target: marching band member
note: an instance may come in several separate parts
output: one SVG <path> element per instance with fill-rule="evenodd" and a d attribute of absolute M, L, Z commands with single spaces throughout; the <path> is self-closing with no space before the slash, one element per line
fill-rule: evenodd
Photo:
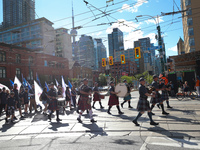
<path fill-rule="evenodd" d="M 110 95 L 108 104 L 109 106 L 107 113 L 110 114 L 112 113 L 110 113 L 110 109 L 111 109 L 113 105 L 117 105 L 116 106 L 118 110 L 119 115 L 120 114 L 124 114 L 125 113 L 121 112 L 119 105 L 119 99 L 117 95 L 115 95 L 121 92 L 119 91 L 120 92 L 115 92 L 114 90 L 115 86 L 114 88 L 114 82 L 110 82 L 110 84 L 111 88 L 109 89 Z"/>
<path fill-rule="evenodd" d="M 102 106 L 99 90 L 98 88 L 98 84 L 99 83 L 95 82 L 95 87 L 93 89 L 94 94 L 93 95 L 93 104 L 92 108 L 96 109 L 95 108 L 94 106 L 96 101 L 99 101 L 100 107 L 101 109 L 105 108 Z"/>
<path fill-rule="evenodd" d="M 125 97 L 124 98 L 124 102 L 122 103 L 121 104 L 122 109 L 125 102 L 126 103 L 128 100 L 128 104 L 129 106 L 127 107 L 132 108 L 134 108 L 130 105 L 131 103 L 131 89 L 126 80 L 125 78 L 123 81 L 126 85 L 128 90 L 127 96 Z"/>
<path fill-rule="evenodd" d="M 149 101 L 147 100 L 148 96 L 154 97 L 154 95 L 149 94 L 145 86 L 145 82 L 144 78 L 140 78 L 139 94 L 140 94 L 139 100 L 137 105 L 137 109 L 139 112 L 136 118 L 132 121 L 136 126 L 140 126 L 140 124 L 138 124 L 137 120 L 140 118 L 145 111 L 148 111 L 148 115 L 150 120 L 150 125 L 158 125 L 159 123 L 154 122 L 152 118 L 152 115 L 151 110 L 149 105 Z"/>
<path fill-rule="evenodd" d="M 58 121 L 62 121 L 59 117 L 59 109 L 57 105 L 57 101 L 56 96 L 57 98 L 57 93 L 55 89 L 54 90 L 54 85 L 52 82 L 50 85 L 50 90 L 48 92 L 48 96 L 50 99 L 49 105 L 48 108 L 51 112 L 50 113 L 48 116 L 48 118 L 51 122 L 51 117 L 52 113 L 56 110 L 56 114 L 57 118 L 56 120 Z"/>
<path fill-rule="evenodd" d="M 80 98 L 78 104 L 78 109 L 82 111 L 79 111 L 79 117 L 77 119 L 79 123 L 82 123 L 81 117 L 83 112 L 86 110 L 89 110 L 90 120 L 92 123 L 97 122 L 97 121 L 93 119 L 93 113 L 91 107 L 91 103 L 89 97 L 91 94 L 91 90 L 88 86 L 88 79 L 84 78 L 83 80 L 83 84 L 81 85 L 79 89 L 80 91 Z"/>
<path fill-rule="evenodd" d="M 151 107 L 151 111 L 153 109 L 156 103 L 159 103 L 162 109 L 162 114 L 168 115 L 170 113 L 167 113 L 164 109 L 164 107 L 162 99 L 158 91 L 163 90 L 163 88 L 161 89 L 160 90 L 159 85 L 157 81 L 158 81 L 158 78 L 155 74 L 153 77 L 154 82 L 153 80 L 152 85 L 153 88 L 154 86 L 155 92 L 156 92 L 155 97 L 152 97 L 150 102 L 152 103 Z M 155 115 L 153 112 L 152 115 Z"/>
<path fill-rule="evenodd" d="M 162 78 L 161 81 L 161 85 L 160 83 L 161 88 L 163 88 L 161 97 L 164 102 L 166 99 L 167 107 L 168 108 L 172 108 L 169 104 L 169 98 L 168 91 L 170 91 L 169 85 L 168 88 L 166 84 L 165 86 L 165 82 Z"/>

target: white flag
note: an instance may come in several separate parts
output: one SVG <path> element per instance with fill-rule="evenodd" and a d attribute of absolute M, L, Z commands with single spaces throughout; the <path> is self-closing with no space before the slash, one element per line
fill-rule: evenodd
<path fill-rule="evenodd" d="M 34 79 L 34 84 L 35 94 L 35 98 L 36 104 L 42 106 L 40 107 L 44 107 L 42 103 L 43 102 L 39 100 L 39 98 L 42 93 L 42 89 Z"/>
<path fill-rule="evenodd" d="M 21 83 L 17 77 L 15 75 L 14 84 L 18 84 L 17 85 L 18 92 L 20 92 L 20 88 L 22 84 Z"/>
<path fill-rule="evenodd" d="M 3 89 L 1 88 L 5 87 L 5 89 L 10 91 L 8 87 L 0 83 L 0 88 Z"/>
<path fill-rule="evenodd" d="M 65 93 L 66 89 L 66 85 L 64 80 L 62 75 L 62 90 L 63 94 L 62 92 L 63 97 L 66 97 Z"/>

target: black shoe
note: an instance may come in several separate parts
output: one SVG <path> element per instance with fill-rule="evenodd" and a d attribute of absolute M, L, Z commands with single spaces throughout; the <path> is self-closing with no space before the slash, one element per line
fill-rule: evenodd
<path fill-rule="evenodd" d="M 134 108 L 131 106 L 129 106 L 129 108 Z"/>
<path fill-rule="evenodd" d="M 121 103 L 121 107 L 123 108 L 123 103 Z"/>
<path fill-rule="evenodd" d="M 163 113 L 162 111 L 162 114 L 166 115 L 170 114 L 164 111 Z"/>
<path fill-rule="evenodd" d="M 82 123 L 82 120 L 79 118 L 77 118 L 78 122 L 81 123 Z"/>
<path fill-rule="evenodd" d="M 49 121 L 51 121 L 51 116 L 49 114 L 48 117 Z"/>
<path fill-rule="evenodd" d="M 24 119 L 26 117 L 22 116 L 21 115 L 20 119 Z"/>
<path fill-rule="evenodd" d="M 77 109 L 76 110 L 76 111 L 79 115 L 79 110 Z"/>
<path fill-rule="evenodd" d="M 16 116 L 15 115 L 13 119 L 16 120 L 17 120 Z"/>
<path fill-rule="evenodd" d="M 131 121 L 137 126 L 140 126 L 140 124 L 137 124 L 139 123 L 135 120 Z"/>
<path fill-rule="evenodd" d="M 168 108 L 172 108 L 174 107 L 168 106 L 166 107 Z"/>
<path fill-rule="evenodd" d="M 119 115 L 124 114 L 124 113 L 120 111 L 121 112 L 118 112 Z"/>
<path fill-rule="evenodd" d="M 56 120 L 57 122 L 62 121 L 61 119 L 57 118 Z"/>
<path fill-rule="evenodd" d="M 103 109 L 105 107 L 102 106 L 99 108 Z"/>
<path fill-rule="evenodd" d="M 93 123 L 97 122 L 97 121 L 93 119 L 89 120 Z"/>
<path fill-rule="evenodd" d="M 47 113 L 43 112 L 43 115 L 47 115 Z"/>
<path fill-rule="evenodd" d="M 157 104 L 157 106 L 160 110 L 160 104 Z"/>
<path fill-rule="evenodd" d="M 155 115 L 155 113 L 151 112 L 152 115 Z"/>
<path fill-rule="evenodd" d="M 11 120 L 11 123 L 14 123 L 14 120 Z"/>
<path fill-rule="evenodd" d="M 5 119 L 5 123 L 8 123 L 8 119 L 6 117 Z"/>
<path fill-rule="evenodd" d="M 111 114 L 110 111 L 107 111 L 108 114 Z"/>
<path fill-rule="evenodd" d="M 149 125 L 158 125 L 160 124 L 153 121 L 149 123 L 151 124 Z"/>

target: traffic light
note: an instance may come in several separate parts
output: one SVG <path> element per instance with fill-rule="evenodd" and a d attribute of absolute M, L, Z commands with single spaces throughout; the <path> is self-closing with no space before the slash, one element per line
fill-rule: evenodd
<path fill-rule="evenodd" d="M 136 47 L 135 50 L 135 58 L 137 59 L 141 58 L 141 56 L 140 47 Z"/>
<path fill-rule="evenodd" d="M 171 67 L 172 66 L 168 65 L 168 72 L 171 72 Z"/>
<path fill-rule="evenodd" d="M 109 56 L 109 65 L 113 65 L 113 56 Z"/>
<path fill-rule="evenodd" d="M 121 58 L 121 64 L 125 64 L 126 63 L 125 60 L 125 55 L 124 54 L 120 56 Z"/>
<path fill-rule="evenodd" d="M 102 67 L 106 67 L 106 58 L 102 58 Z"/>

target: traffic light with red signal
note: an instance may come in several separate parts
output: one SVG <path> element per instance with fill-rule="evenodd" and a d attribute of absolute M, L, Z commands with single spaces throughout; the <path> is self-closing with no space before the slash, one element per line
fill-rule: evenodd
<path fill-rule="evenodd" d="M 137 59 L 141 58 L 141 56 L 140 47 L 136 47 L 135 50 L 135 59 Z"/>
<path fill-rule="evenodd" d="M 102 58 L 102 67 L 106 67 L 106 58 Z"/>
<path fill-rule="evenodd" d="M 126 63 L 125 60 L 125 55 L 123 54 L 119 57 L 121 57 L 121 64 L 125 64 Z"/>
<path fill-rule="evenodd" d="M 109 65 L 113 65 L 113 56 L 109 56 Z"/>

